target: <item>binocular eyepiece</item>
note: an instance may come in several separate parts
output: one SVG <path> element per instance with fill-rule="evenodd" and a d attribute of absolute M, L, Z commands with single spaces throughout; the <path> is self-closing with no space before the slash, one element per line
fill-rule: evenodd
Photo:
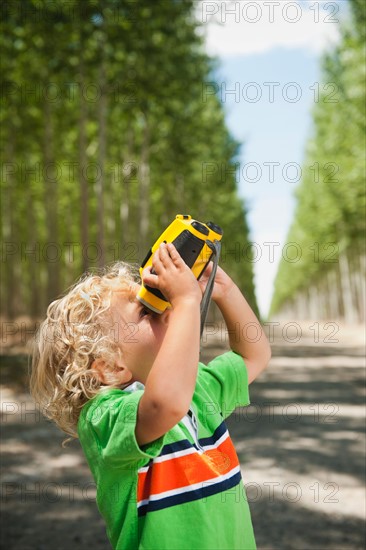
<path fill-rule="evenodd" d="M 185 262 L 191 269 L 196 278 L 199 279 L 216 250 L 215 245 L 221 241 L 223 232 L 219 226 L 212 222 L 203 223 L 192 219 L 190 215 L 177 215 L 175 219 L 165 230 L 160 236 L 148 252 L 140 267 L 140 274 L 142 274 L 143 269 L 152 265 L 152 256 L 162 242 L 172 243 Z M 170 305 L 168 301 L 159 290 L 142 284 L 142 286 L 137 296 L 140 302 L 153 311 L 160 314 Z"/>

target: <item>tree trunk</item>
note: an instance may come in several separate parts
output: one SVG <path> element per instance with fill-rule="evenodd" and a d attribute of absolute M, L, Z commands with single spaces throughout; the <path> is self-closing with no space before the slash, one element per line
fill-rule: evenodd
<path fill-rule="evenodd" d="M 17 244 L 15 240 L 14 221 L 14 206 L 13 193 L 15 182 L 12 173 L 12 169 L 6 174 L 5 183 L 5 192 L 1 203 L 3 227 L 3 237 L 5 273 L 4 272 L 5 286 L 1 285 L 2 289 L 2 298 L 1 302 L 5 307 L 5 314 L 9 320 L 14 319 L 16 312 L 15 304 L 17 292 L 17 282 L 14 276 L 15 266 L 19 252 L 17 252 Z M 5 158 L 11 168 L 15 166 L 15 145 L 14 141 L 16 133 L 11 123 L 9 126 L 9 134 L 6 146 Z"/>
<path fill-rule="evenodd" d="M 32 190 L 30 182 L 26 183 L 27 202 L 29 206 L 27 209 L 27 224 L 29 229 L 27 243 L 31 251 L 34 251 L 34 254 L 29 255 L 27 259 L 27 264 L 29 267 L 29 278 L 28 291 L 30 294 L 29 298 L 30 316 L 34 319 L 40 316 L 42 308 L 42 303 L 40 289 L 39 285 L 40 279 L 39 269 L 40 265 L 37 248 L 39 245 L 37 238 L 37 221 L 34 214 L 34 200 L 32 196 Z"/>
<path fill-rule="evenodd" d="M 147 118 L 145 115 L 145 123 L 142 147 L 140 161 L 140 176 L 139 181 L 140 183 L 139 196 L 139 250 L 140 260 L 142 258 L 149 245 L 147 238 L 149 228 L 150 200 L 150 168 L 149 164 L 150 142 L 150 133 Z"/>
<path fill-rule="evenodd" d="M 97 207 L 97 218 L 98 228 L 97 237 L 98 259 L 98 265 L 102 268 L 105 264 L 104 229 L 104 197 L 105 175 L 106 145 L 106 129 L 107 107 L 107 99 L 106 78 L 105 61 L 103 57 L 100 62 L 99 73 L 99 83 L 101 91 L 101 95 L 98 104 L 99 139 L 99 151 L 98 155 L 99 167 L 99 171 L 96 185 Z"/>
<path fill-rule="evenodd" d="M 349 322 L 351 323 L 355 321 L 354 315 L 352 299 L 352 293 L 350 277 L 349 263 L 346 250 L 339 255 L 339 266 L 341 279 L 342 294 L 344 306 L 344 316 L 345 322 Z"/>
<path fill-rule="evenodd" d="M 301 291 L 298 298 L 299 307 L 298 310 L 298 318 L 302 320 L 303 318 L 304 320 L 307 316 L 307 303 L 304 291 Z"/>
<path fill-rule="evenodd" d="M 359 305 L 360 311 L 360 322 L 366 322 L 365 314 L 366 292 L 366 258 L 365 254 L 361 251 L 360 256 L 360 270 L 359 277 L 360 299 Z"/>
<path fill-rule="evenodd" d="M 53 301 L 59 293 L 59 283 L 60 245 L 58 240 L 57 183 L 57 173 L 52 171 L 52 167 L 55 166 L 54 155 L 54 138 L 51 102 L 45 99 L 44 104 L 44 125 L 43 164 L 44 190 L 45 194 L 46 215 L 48 235 L 47 252 L 46 256 L 48 277 L 47 288 L 47 302 Z"/>
<path fill-rule="evenodd" d="M 79 134 L 78 168 L 80 189 L 80 221 L 81 243 L 81 267 L 84 272 L 89 268 L 87 251 L 89 235 L 89 219 L 88 200 L 89 196 L 88 189 L 88 182 L 86 176 L 87 160 L 87 156 L 86 152 L 87 144 L 86 128 L 87 124 L 87 106 L 83 94 L 85 79 L 85 69 L 83 55 L 83 49 L 84 45 L 83 36 L 81 36 L 79 69 L 80 77 L 80 107 L 78 124 Z"/>
<path fill-rule="evenodd" d="M 329 314 L 328 316 L 329 320 L 334 320 L 339 318 L 338 311 L 338 301 L 336 293 L 336 275 L 334 265 L 327 272 L 326 276 L 327 280 L 327 288 L 328 308 Z"/>
<path fill-rule="evenodd" d="M 131 236 L 131 231 L 130 227 L 131 221 L 131 213 L 130 200 L 131 202 L 130 189 L 132 176 L 134 172 L 134 166 L 133 162 L 134 154 L 133 155 L 134 147 L 134 135 L 132 122 L 132 118 L 129 118 L 127 134 L 127 152 L 123 162 L 123 167 L 121 175 L 122 179 L 121 185 L 123 190 L 122 195 L 122 199 L 120 199 L 119 213 L 121 224 L 121 234 L 117 237 L 122 240 L 123 244 L 128 246 Z"/>
<path fill-rule="evenodd" d="M 351 282 L 355 319 L 359 322 L 363 322 L 364 318 L 365 303 L 364 296 L 364 289 L 365 273 L 362 273 L 362 249 L 356 244 L 351 254 L 350 267 Z"/>

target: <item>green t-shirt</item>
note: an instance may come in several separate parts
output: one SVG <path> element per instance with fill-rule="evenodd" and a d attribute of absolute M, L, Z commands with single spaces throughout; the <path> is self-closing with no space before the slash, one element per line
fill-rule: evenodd
<path fill-rule="evenodd" d="M 79 438 L 96 483 L 98 508 L 106 523 L 108 536 L 114 549 L 122 550 L 255 550 L 256 546 L 248 503 L 241 477 L 239 461 L 224 421 L 236 407 L 249 405 L 248 375 L 243 359 L 233 352 L 228 352 L 215 359 L 206 366 L 200 362 L 195 390 L 189 413 L 175 426 L 161 438 L 140 448 L 134 437 L 138 404 L 143 392 L 143 386 L 137 383 L 123 390 L 111 389 L 99 394 L 83 407 L 78 424 Z"/>

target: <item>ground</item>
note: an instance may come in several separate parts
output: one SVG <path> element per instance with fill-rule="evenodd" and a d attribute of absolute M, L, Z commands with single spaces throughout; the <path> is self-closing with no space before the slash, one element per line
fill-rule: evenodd
<path fill-rule="evenodd" d="M 364 396 L 365 392 L 363 331 L 358 327 L 305 325 L 299 326 L 280 323 L 271 337 L 273 356 L 269 368 L 250 386 L 251 406 L 236 411 L 227 422 L 241 463 L 243 479 L 250 505 L 258 550 L 353 550 L 365 548 L 365 443 Z M 95 487 L 78 442 L 74 442 L 65 449 L 60 446 L 64 437 L 53 425 L 40 416 L 27 392 L 27 356 L 13 351 L 2 356 L 2 372 L 1 395 L 3 416 L 2 443 L 1 546 L 9 550 L 108 550 L 110 546 L 106 538 L 104 525 L 95 505 Z M 228 340 L 219 331 L 213 334 L 209 331 L 204 338 L 202 360 L 208 360 L 225 349 Z"/>

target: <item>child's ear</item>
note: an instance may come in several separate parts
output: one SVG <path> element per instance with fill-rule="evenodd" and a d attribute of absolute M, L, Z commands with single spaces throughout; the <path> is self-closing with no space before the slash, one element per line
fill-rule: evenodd
<path fill-rule="evenodd" d="M 91 369 L 96 376 L 102 384 L 107 385 L 116 384 L 116 382 L 121 385 L 127 383 L 131 380 L 133 376 L 131 372 L 124 364 L 120 362 L 113 368 L 101 358 L 96 358 L 91 365 Z"/>

